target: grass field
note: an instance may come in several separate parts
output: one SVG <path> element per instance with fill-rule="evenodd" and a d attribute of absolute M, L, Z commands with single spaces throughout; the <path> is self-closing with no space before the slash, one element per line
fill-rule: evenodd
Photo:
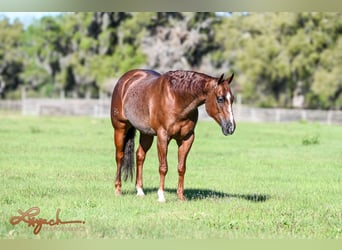
<path fill-rule="evenodd" d="M 234 136 L 224 137 L 215 122 L 199 122 L 196 132 L 196 138 L 189 156 L 185 185 L 187 202 L 179 202 L 176 195 L 177 179 L 177 161 L 176 144 L 172 142 L 169 149 L 169 171 L 166 181 L 166 204 L 158 204 L 156 193 L 159 181 L 157 154 L 155 144 L 147 156 L 144 171 L 145 198 L 136 197 L 133 182 L 123 183 L 123 196 L 115 197 L 113 184 L 115 173 L 114 153 L 112 130 L 109 119 L 51 117 L 24 117 L 0 113 L 0 157 L 1 187 L 0 238 L 72 238 L 165 239 L 270 238 L 280 239 L 285 238 L 342 239 L 342 127 L 307 123 L 274 124 L 266 123 L 238 123 Z M 61 208 L 60 216 L 62 220 L 84 220 L 86 224 L 53 226 L 44 225 L 39 234 L 33 235 L 33 228 L 22 222 L 16 225 L 10 224 L 10 217 L 18 215 L 18 208 L 24 211 L 32 207 L 40 207 L 39 218 L 52 219 L 56 217 L 56 209 Z"/>

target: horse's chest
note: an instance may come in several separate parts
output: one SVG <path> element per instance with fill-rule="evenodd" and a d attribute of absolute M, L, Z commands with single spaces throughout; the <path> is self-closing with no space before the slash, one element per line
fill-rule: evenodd
<path fill-rule="evenodd" d="M 194 121 L 190 120 L 186 120 L 184 121 L 183 121 L 175 123 L 168 128 L 167 131 L 170 137 L 176 139 L 182 139 L 186 137 L 190 134 L 192 134 L 195 128 L 196 123 Z"/>
<path fill-rule="evenodd" d="M 186 118 L 185 117 L 176 119 L 175 120 L 168 128 L 167 130 L 170 137 L 177 139 L 182 139 L 193 133 L 194 130 L 198 119 L 198 110 L 196 109 L 191 112 L 190 112 Z"/>

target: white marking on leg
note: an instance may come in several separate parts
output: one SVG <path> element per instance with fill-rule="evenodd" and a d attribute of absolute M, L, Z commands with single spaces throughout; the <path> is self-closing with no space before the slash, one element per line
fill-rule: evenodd
<path fill-rule="evenodd" d="M 138 187 L 136 187 L 137 191 L 137 196 L 145 196 L 145 195 L 142 188 Z"/>
<path fill-rule="evenodd" d="M 164 191 L 163 191 L 159 189 L 158 192 L 158 201 L 161 202 L 165 202 L 166 200 L 165 201 Z"/>

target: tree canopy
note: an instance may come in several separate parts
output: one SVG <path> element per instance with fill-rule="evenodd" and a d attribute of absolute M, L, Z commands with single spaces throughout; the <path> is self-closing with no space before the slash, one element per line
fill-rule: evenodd
<path fill-rule="evenodd" d="M 25 29 L 19 21 L 11 22 L 7 18 L 0 19 L 0 98 L 18 98 L 21 85 L 26 88 L 31 96 L 58 96 L 62 90 L 67 96 L 84 97 L 97 97 L 100 92 L 111 93 L 116 79 L 131 68 L 149 68 L 162 72 L 177 69 L 195 70 L 212 75 L 235 73 L 234 91 L 239 93 L 244 103 L 255 106 L 274 107 L 292 107 L 294 98 L 298 96 L 304 96 L 303 106 L 309 108 L 342 109 L 342 13 L 232 13 L 222 16 L 215 13 L 183 13 L 179 12 L 159 13 L 128 13 L 83 12 L 79 13 L 67 13 L 56 16 L 47 16 L 35 21 Z"/>

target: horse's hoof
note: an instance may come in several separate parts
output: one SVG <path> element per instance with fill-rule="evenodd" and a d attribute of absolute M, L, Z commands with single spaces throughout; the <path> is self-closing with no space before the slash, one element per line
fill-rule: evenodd
<path fill-rule="evenodd" d="M 145 195 L 142 188 L 137 188 L 137 196 L 142 197 L 146 196 Z"/>
<path fill-rule="evenodd" d="M 163 203 L 165 203 L 166 199 L 165 201 L 164 191 L 160 190 L 159 189 L 157 195 L 158 193 L 158 202 Z"/>
<path fill-rule="evenodd" d="M 122 196 L 121 191 L 117 191 L 116 189 L 115 194 L 115 196 L 121 196 L 121 194 Z"/>

